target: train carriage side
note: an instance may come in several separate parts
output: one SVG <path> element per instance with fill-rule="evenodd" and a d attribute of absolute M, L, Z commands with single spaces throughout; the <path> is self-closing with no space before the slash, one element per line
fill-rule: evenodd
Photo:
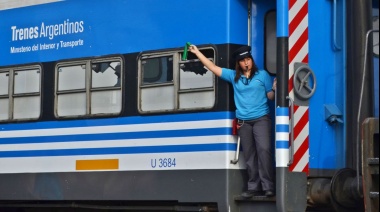
<path fill-rule="evenodd" d="M 0 13 L 0 40 L 0 101 L 0 207 L 41 207 L 45 202 L 70 210 L 70 207 L 106 209 L 144 210 L 249 211 L 363 211 L 363 201 L 367 211 L 378 211 L 378 154 L 374 147 L 378 142 L 378 125 L 361 123 L 372 123 L 372 119 L 366 119 L 377 115 L 378 78 L 371 78 L 378 70 L 378 53 L 375 57 L 364 48 L 367 41 L 371 45 L 377 42 L 366 39 L 366 34 L 372 27 L 372 14 L 378 14 L 378 4 L 370 1 L 335 1 L 281 0 L 277 1 L 251 0 L 168 1 L 158 3 L 153 1 L 101 1 L 68 0 L 64 1 L 37 1 L 33 6 L 21 1 L 3 4 Z M 237 196 L 247 187 L 242 153 L 237 164 L 231 163 L 236 155 L 236 136 L 232 135 L 234 114 L 233 94 L 230 85 L 207 72 L 191 53 L 183 60 L 183 45 L 189 41 L 196 44 L 207 57 L 221 66 L 233 68 L 234 64 L 229 58 L 232 52 L 241 45 L 251 45 L 253 55 L 259 67 L 268 70 L 277 80 L 276 102 L 271 104 L 274 134 L 277 185 L 275 198 L 254 198 L 246 200 Z M 359 139 L 362 128 L 367 137 Z M 366 139 L 374 143 L 367 145 Z"/>
<path fill-rule="evenodd" d="M 222 66 L 230 67 L 229 55 L 238 45 L 247 42 L 247 4 L 237 1 L 190 1 L 186 2 L 172 1 L 164 3 L 140 1 L 78 1 L 69 0 L 10 8 L 0 11 L 1 23 L 1 41 L 0 88 L 1 145 L 0 158 L 0 198 L 2 207 L 43 207 L 47 203 L 70 210 L 70 207 L 103 209 L 107 208 L 137 210 L 205 210 L 234 211 L 238 210 L 233 197 L 244 189 L 243 163 L 231 164 L 236 152 L 236 136 L 232 135 L 232 124 L 234 113 L 231 90 L 228 84 L 210 75 L 189 55 L 186 61 L 182 61 L 183 47 L 187 40 L 200 45 L 201 50 L 212 60 Z M 243 29 L 243 33 L 234 33 L 239 29 Z"/>

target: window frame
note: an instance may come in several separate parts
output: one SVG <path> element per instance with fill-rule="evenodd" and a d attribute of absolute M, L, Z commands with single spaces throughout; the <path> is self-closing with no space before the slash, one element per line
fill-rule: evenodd
<path fill-rule="evenodd" d="M 116 116 L 120 115 L 123 111 L 123 107 L 124 97 L 123 93 L 124 81 L 124 72 L 123 74 L 124 66 L 124 61 L 123 57 L 119 56 L 108 56 L 110 57 L 94 58 L 84 59 L 71 61 L 67 61 L 57 62 L 54 69 L 55 73 L 55 79 L 54 102 L 54 116 L 58 119 L 65 119 L 83 117 L 97 117 L 112 116 Z M 101 63 L 104 62 L 120 62 L 120 83 L 118 86 L 92 87 L 92 64 L 97 63 Z M 74 65 L 85 65 L 85 87 L 82 89 L 58 90 L 59 86 L 59 76 L 58 71 L 60 67 L 76 66 Z M 92 113 L 92 105 L 91 98 L 92 94 L 100 91 L 120 91 L 120 111 L 118 112 Z M 80 115 L 59 115 L 58 100 L 58 96 L 63 94 L 74 94 L 77 93 L 85 93 L 85 113 Z M 114 69 L 116 66 L 111 68 Z"/>
<path fill-rule="evenodd" d="M 209 110 L 215 107 L 216 101 L 216 79 L 215 75 L 208 71 L 206 71 L 212 74 L 212 86 L 210 87 L 199 88 L 181 89 L 180 86 L 180 65 L 182 64 L 194 62 L 200 62 L 195 56 L 192 59 L 190 54 L 188 59 L 184 61 L 182 59 L 183 50 L 173 49 L 175 50 L 166 50 L 150 52 L 141 52 L 138 57 L 137 74 L 138 78 L 137 93 L 138 91 L 137 100 L 137 109 L 140 114 L 159 113 L 168 113 L 190 111 Z M 163 57 L 172 56 L 173 60 L 172 66 L 173 72 L 173 81 L 171 82 L 144 84 L 143 79 L 142 61 L 146 59 Z M 173 86 L 174 92 L 173 102 L 174 108 L 170 109 L 145 110 L 143 109 L 142 90 L 145 89 L 158 87 L 161 88 L 165 86 Z M 205 92 L 213 91 L 213 102 L 211 106 L 204 106 L 189 108 L 180 108 L 180 94 L 187 94 Z M 201 52 L 209 50 L 213 51 L 213 58 L 208 57 L 211 61 L 216 61 L 216 50 L 213 46 L 208 46 L 204 47 L 198 46 L 198 47 Z"/>
<path fill-rule="evenodd" d="M 41 118 L 42 114 L 42 90 L 43 70 L 41 65 L 37 64 L 33 64 L 31 65 L 21 66 L 4 68 L 0 69 L 0 73 L 5 73 L 9 76 L 8 81 L 8 94 L 0 95 L 0 99 L 8 99 L 8 119 L 0 119 L 0 123 L 4 122 L 27 121 L 37 120 Z M 30 71 L 32 70 L 37 70 L 39 74 L 38 88 L 38 92 L 27 92 L 23 93 L 15 94 L 15 85 L 16 87 L 15 77 L 16 73 L 22 71 Z M 32 97 L 34 96 L 39 97 L 39 109 L 38 116 L 29 118 L 14 118 L 16 114 L 15 113 L 15 102 L 14 102 L 16 98 L 25 97 Z"/>

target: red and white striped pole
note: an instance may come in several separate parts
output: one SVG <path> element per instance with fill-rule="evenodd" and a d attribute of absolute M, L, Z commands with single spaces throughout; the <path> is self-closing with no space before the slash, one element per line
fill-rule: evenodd
<path fill-rule="evenodd" d="M 293 77 L 294 79 L 294 64 L 297 62 L 308 63 L 309 48 L 308 41 L 308 0 L 289 0 L 289 50 L 288 54 L 289 66 L 289 74 L 288 89 L 290 98 L 294 100 Z M 293 163 L 289 165 L 289 170 L 293 172 L 304 172 L 309 174 L 309 106 L 299 106 L 295 105 L 293 119 L 294 126 L 293 133 L 294 139 L 293 148 L 294 152 L 293 159 Z"/>

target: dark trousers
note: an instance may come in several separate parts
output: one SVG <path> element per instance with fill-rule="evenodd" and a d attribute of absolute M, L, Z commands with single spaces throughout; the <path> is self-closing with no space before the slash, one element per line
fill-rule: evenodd
<path fill-rule="evenodd" d="M 271 135 L 271 121 L 269 115 L 266 115 L 257 119 L 246 121 L 238 120 L 239 126 L 240 124 L 239 134 L 248 173 L 248 190 L 253 190 L 257 191 L 264 190 L 264 191 L 269 190 L 275 191 L 274 178 L 274 169 L 272 148 Z"/>

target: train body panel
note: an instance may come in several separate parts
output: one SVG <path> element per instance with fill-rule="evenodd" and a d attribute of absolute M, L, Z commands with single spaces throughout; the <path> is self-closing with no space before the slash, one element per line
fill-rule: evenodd
<path fill-rule="evenodd" d="M 185 6 L 181 6 L 181 2 L 174 1 L 163 4 L 150 4 L 146 2 L 124 1 L 114 1 L 110 2 L 96 1 L 89 5 L 87 1 L 73 1 L 69 0 L 34 6 L 18 8 L 16 15 L 13 10 L 2 11 L 2 15 L 7 22 L 3 22 L 1 27 L 5 36 L 0 41 L 6 45 L 2 49 L 1 55 L 4 59 L 1 66 L 25 63 L 52 61 L 73 58 L 87 57 L 97 55 L 107 55 L 121 53 L 128 53 L 167 48 L 177 48 L 184 45 L 183 39 L 190 40 L 195 43 L 209 44 L 212 39 L 212 44 L 233 43 L 247 43 L 247 32 L 233 33 L 239 29 L 246 29 L 244 16 L 233 16 L 226 11 L 230 10 L 246 12 L 245 8 L 236 3 L 228 1 L 211 1 L 203 2 L 201 7 L 195 2 L 187 2 Z M 197 14 L 195 18 L 190 14 L 183 14 L 187 10 L 192 10 L 197 7 Z M 19 30 L 24 31 L 24 29 L 30 30 L 30 34 L 21 34 Z M 191 23 L 197 23 L 197 28 L 192 27 Z M 104 7 L 111 8 L 105 11 Z M 229 27 L 229 23 L 235 23 Z M 214 7 L 218 9 L 208 9 Z"/>
<path fill-rule="evenodd" d="M 345 136 L 344 116 L 345 112 L 345 90 L 346 84 L 345 77 L 345 38 L 344 33 L 345 29 L 343 17 L 345 9 L 345 5 L 342 1 L 334 8 L 333 3 L 328 1 L 322 2 L 309 1 L 309 8 L 308 16 L 309 24 L 308 31 L 309 59 L 308 63 L 312 71 L 314 71 L 317 82 L 316 91 L 310 100 L 309 121 L 310 134 L 309 138 L 310 150 L 310 169 L 315 170 L 336 170 L 345 167 L 346 149 L 344 140 Z M 329 122 L 327 115 L 330 107 L 335 107 L 340 114 L 339 121 L 333 122 Z M 320 11 L 334 11 L 328 13 Z"/>
<path fill-rule="evenodd" d="M 99 169 L 119 170 L 124 171 L 149 170 L 214 169 L 239 169 L 239 167 L 228 163 L 233 158 L 236 148 L 236 137 L 231 135 L 232 125 L 231 113 L 217 112 L 219 113 L 207 113 L 199 114 L 196 118 L 192 115 L 182 115 L 138 117 L 131 117 L 125 118 L 78 121 L 45 122 L 31 126 L 21 126 L 17 124 L 6 126 L 2 129 L 2 145 L 1 158 L 2 164 L 14 164 L 14 166 L 3 167 L 0 173 L 45 172 L 64 172 L 96 170 L 91 164 L 91 160 L 105 160 L 103 165 Z"/>

